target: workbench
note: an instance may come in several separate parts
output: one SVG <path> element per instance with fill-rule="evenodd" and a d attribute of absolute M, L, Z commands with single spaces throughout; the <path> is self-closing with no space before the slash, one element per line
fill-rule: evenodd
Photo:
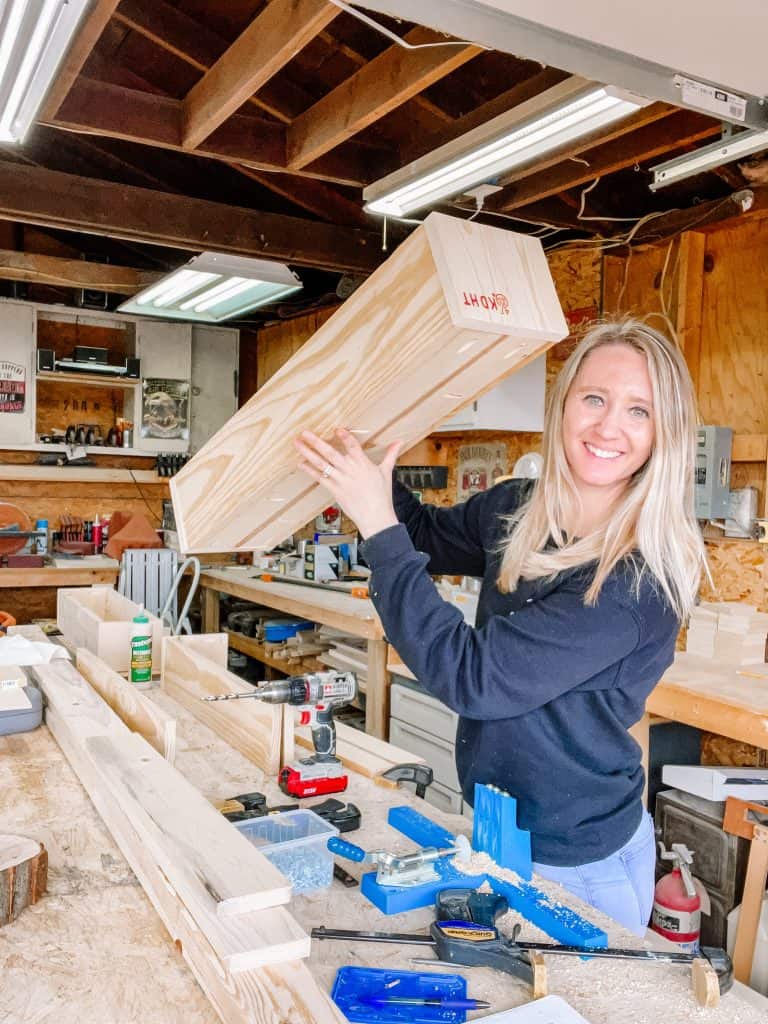
<path fill-rule="evenodd" d="M 672 664 L 648 698 L 646 709 L 647 713 L 721 735 L 768 750 L 768 665 L 749 665 L 725 669 L 716 661 L 678 651 Z"/>
<path fill-rule="evenodd" d="M 41 568 L 0 568 L 0 609 L 9 612 L 20 622 L 29 622 L 35 618 L 56 618 L 56 595 L 58 587 L 90 586 L 100 584 L 114 585 L 119 575 L 119 562 L 104 557 L 100 564 L 82 564 L 74 560 L 71 566 L 63 567 L 48 566 Z"/>
<path fill-rule="evenodd" d="M 192 976 L 45 725 L 31 733 L 0 738 L 0 830 L 28 835 L 45 843 L 50 858 L 48 894 L 0 931 L 0 1020 L 8 1024 L 216 1024 L 219 1019 Z M 593 1024 L 688 1024 L 693 1018 L 707 1024 L 763 1024 L 768 1017 L 768 1000 L 737 984 L 716 1010 L 699 1010 L 694 1003 L 687 969 L 666 965 L 548 957 L 549 991 L 563 996 Z M 176 767 L 212 801 L 246 790 L 261 789 L 272 803 L 285 801 L 273 781 L 265 780 L 260 771 L 165 695 L 154 689 L 150 697 L 177 718 L 179 733 Z M 336 881 L 328 891 L 292 900 L 291 911 L 306 930 L 318 925 L 413 932 L 425 932 L 432 913 L 426 908 L 386 919 L 354 889 L 345 889 Z M 428 808 L 408 791 L 386 789 L 353 773 L 346 797 L 362 808 L 363 828 L 347 837 L 370 849 L 381 846 L 403 853 L 413 846 L 384 824 L 387 807 L 397 804 L 413 805 L 453 831 L 469 831 L 466 820 Z M 422 947 L 315 941 L 307 964 L 321 987 L 329 990 L 338 967 L 345 964 L 411 969 L 408 957 L 426 955 Z M 466 969 L 470 995 L 490 1001 L 495 1012 L 528 1001 L 527 991 L 519 981 L 486 969 Z M 642 941 L 545 881 L 541 885 L 606 929 L 611 944 L 640 946 Z M 310 1024 L 311 1017 L 294 996 L 294 1009 L 284 1017 L 285 1024 Z M 521 938 L 545 938 L 525 921 Z M 512 913 L 501 922 L 505 932 L 518 918 Z M 253 1024 L 284 1024 L 266 1016 Z M 359 878 L 360 866 L 343 862 Z"/>
<path fill-rule="evenodd" d="M 381 622 L 370 599 L 356 597 L 337 591 L 277 581 L 264 582 L 255 566 L 204 571 L 199 580 L 203 633 L 219 632 L 219 594 L 226 594 L 325 625 L 337 628 L 367 640 L 366 732 L 379 738 L 387 739 L 389 713 L 389 690 L 386 664 L 387 647 Z M 260 659 L 260 646 L 246 637 L 229 633 L 230 646 Z M 281 663 L 281 670 L 290 672 L 287 663 Z"/>

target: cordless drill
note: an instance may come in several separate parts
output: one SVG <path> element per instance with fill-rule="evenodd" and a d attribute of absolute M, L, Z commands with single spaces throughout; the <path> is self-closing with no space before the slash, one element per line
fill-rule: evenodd
<path fill-rule="evenodd" d="M 354 673 L 330 670 L 313 673 L 308 673 L 262 684 L 249 693 L 228 694 L 206 699 L 234 699 L 253 698 L 272 704 L 287 704 L 297 708 L 300 713 L 300 725 L 311 725 L 314 755 L 294 762 L 283 767 L 278 776 L 279 786 L 285 793 L 299 798 L 344 791 L 349 783 L 346 773 L 336 754 L 336 732 L 333 717 L 335 708 L 351 702 L 357 694 L 357 682 Z"/>

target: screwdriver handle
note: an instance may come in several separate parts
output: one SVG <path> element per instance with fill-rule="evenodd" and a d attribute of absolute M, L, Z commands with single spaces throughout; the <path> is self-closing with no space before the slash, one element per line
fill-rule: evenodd
<path fill-rule="evenodd" d="M 327 842 L 327 847 L 330 851 L 354 862 L 363 862 L 367 855 L 366 851 L 357 845 L 333 835 Z"/>

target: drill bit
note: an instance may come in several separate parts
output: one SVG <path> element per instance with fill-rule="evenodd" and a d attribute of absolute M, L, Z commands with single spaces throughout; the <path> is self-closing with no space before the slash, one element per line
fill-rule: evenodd
<path fill-rule="evenodd" d="M 201 698 L 204 701 L 212 701 L 231 700 L 253 698 L 262 699 L 262 696 L 257 689 L 249 692 L 243 692 L 219 695 L 208 696 Z"/>

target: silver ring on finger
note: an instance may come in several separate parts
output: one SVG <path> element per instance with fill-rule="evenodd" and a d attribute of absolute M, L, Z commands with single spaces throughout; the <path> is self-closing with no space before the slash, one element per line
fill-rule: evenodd
<path fill-rule="evenodd" d="M 326 478 L 330 477 L 333 471 L 333 466 L 329 463 L 327 463 L 321 473 L 321 477 L 325 479 Z"/>

